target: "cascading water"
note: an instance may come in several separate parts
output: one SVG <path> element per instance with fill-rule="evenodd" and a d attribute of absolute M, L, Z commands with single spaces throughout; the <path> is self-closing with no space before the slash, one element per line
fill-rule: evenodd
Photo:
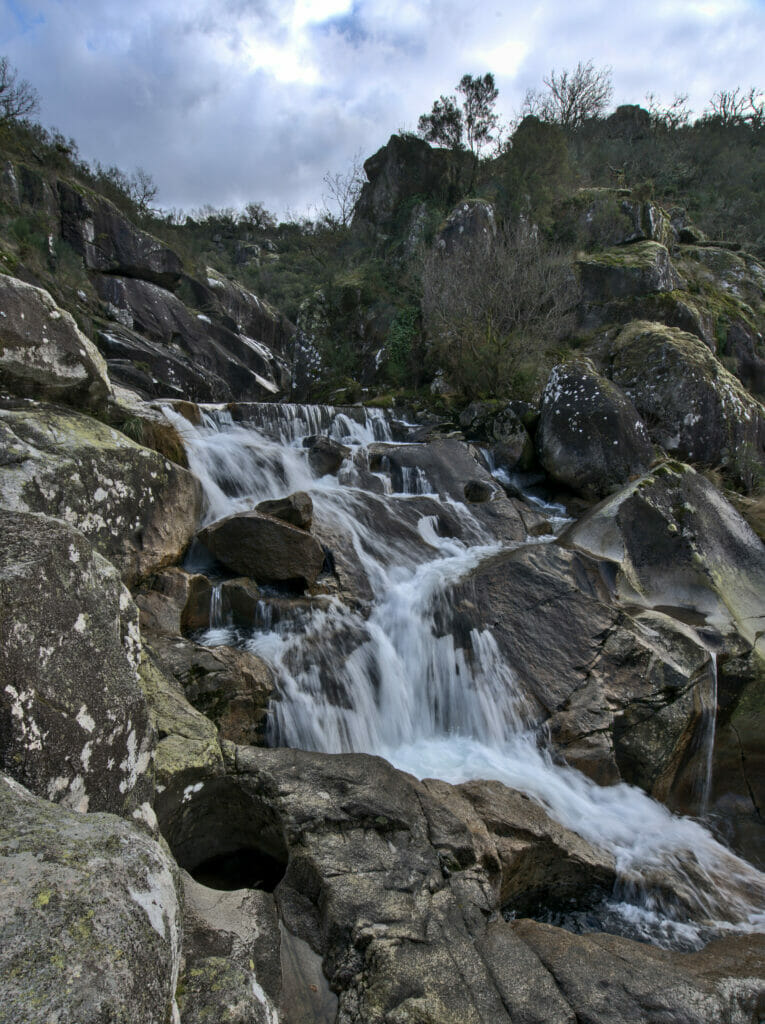
<path fill-rule="evenodd" d="M 556 820 L 613 854 L 622 883 L 603 915 L 617 918 L 623 931 L 669 945 L 692 948 L 717 930 L 765 930 L 765 876 L 724 848 L 696 821 L 675 816 L 641 791 L 625 784 L 601 788 L 574 769 L 556 763 L 542 746 L 511 670 L 503 661 L 489 628 L 458 638 L 443 625 L 453 625 L 445 590 L 500 547 L 465 505 L 431 496 L 392 494 L 390 485 L 373 493 L 362 488 L 365 445 L 392 438 L 383 414 L 353 409 L 353 417 L 321 406 L 254 406 L 250 423 L 237 426 L 224 410 L 211 410 L 197 429 L 168 409 L 184 438 L 191 468 L 203 483 L 206 523 L 296 490 L 309 491 L 314 503 L 314 529 L 330 531 L 340 549 L 351 553 L 374 595 L 365 607 L 352 607 L 338 597 L 325 597 L 289 615 L 272 615 L 266 599 L 251 632 L 216 628 L 201 639 L 209 644 L 238 643 L 261 655 L 272 667 L 280 694 L 271 711 L 270 742 L 331 753 L 355 751 L 379 754 L 413 775 L 459 782 L 471 778 L 496 778 L 538 800 Z M 337 477 L 313 477 L 300 439 L 319 430 L 352 447 L 353 454 Z M 459 525 L 449 538 L 442 535 L 441 518 Z"/>

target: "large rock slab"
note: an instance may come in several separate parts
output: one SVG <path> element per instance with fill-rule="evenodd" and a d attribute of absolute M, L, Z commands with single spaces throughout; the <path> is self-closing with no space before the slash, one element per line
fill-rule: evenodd
<path fill-rule="evenodd" d="M 179 558 L 195 532 L 201 505 L 201 490 L 197 480 L 189 472 L 93 418 L 60 407 L 21 405 L 0 410 L 0 506 L 13 511 L 34 511 L 61 518 L 82 531 L 98 551 L 118 567 L 125 582 L 131 584 Z"/>
<path fill-rule="evenodd" d="M 724 633 L 736 632 L 749 644 L 765 654 L 765 548 L 746 522 L 707 479 L 681 463 L 665 462 L 596 507 L 566 531 L 560 540 L 596 558 L 607 559 L 617 566 L 614 585 L 621 600 L 653 608 L 667 607 L 692 613 Z"/>
<path fill-rule="evenodd" d="M 104 360 L 92 342 L 80 331 L 71 315 L 58 307 L 48 292 L 4 274 L 0 274 L 0 384 L 19 395 L 57 399 L 93 406 L 102 405 L 110 394 L 111 388 Z"/>
<path fill-rule="evenodd" d="M 256 512 L 249 512 L 226 517 L 201 531 L 199 537 L 217 559 L 234 572 L 252 578 L 261 583 L 298 583 L 304 588 L 314 584 L 324 562 L 324 552 L 317 540 L 304 530 L 278 519 Z"/>
<path fill-rule="evenodd" d="M 177 868 L 164 848 L 138 828 L 109 814 L 76 814 L 37 798 L 13 781 L 0 776 L 0 873 L 3 895 L 0 905 L 0 1019 L 27 1024 L 133 1024 L 167 1024 L 173 1017 L 181 948 L 181 912 L 176 891 Z"/>
<path fill-rule="evenodd" d="M 139 229 L 123 216 L 115 206 L 103 197 L 61 181 L 58 185 L 62 236 L 83 258 L 89 270 L 140 278 L 171 288 L 179 282 L 183 268 L 179 256 L 157 239 Z"/>
<path fill-rule="evenodd" d="M 624 329 L 613 344 L 611 356 L 611 377 L 628 394 L 647 423 L 652 439 L 677 458 L 704 466 L 724 465 L 742 484 L 747 462 L 760 467 L 765 466 L 765 410 L 722 365 L 699 338 L 678 329 L 638 320 Z"/>
<path fill-rule="evenodd" d="M 645 427 L 634 405 L 619 387 L 596 373 L 592 364 L 588 362 L 554 366 L 543 393 L 540 420 L 536 438 L 540 461 L 552 477 L 588 499 L 597 499 L 616 489 L 630 478 L 643 473 L 653 460 L 654 451 Z"/>
<path fill-rule="evenodd" d="M 99 810 L 128 814 L 152 799 L 153 787 L 150 770 L 156 740 L 138 675 L 140 640 L 136 610 L 114 567 L 92 549 L 82 533 L 60 521 L 33 514 L 0 512 L 0 763 L 3 769 L 38 794 L 80 811 Z"/>
<path fill-rule="evenodd" d="M 647 1021 L 658 1024 L 674 1019 L 694 1024 L 720 1019 L 749 1024 L 763 986 L 762 936 L 735 937 L 712 945 L 710 953 L 677 954 L 611 935 L 578 935 L 531 921 L 506 922 L 498 912 L 502 900 L 500 842 L 524 840 L 541 853 L 560 842 L 561 894 L 578 872 L 581 883 L 592 851 L 572 833 L 565 835 L 532 803 L 496 784 L 474 783 L 454 789 L 442 783 L 422 784 L 377 758 L 360 755 L 325 755 L 285 749 L 226 748 L 227 776 L 208 782 L 188 795 L 166 793 L 160 815 L 163 831 L 180 862 L 192 872 L 208 858 L 246 848 L 254 871 L 260 858 L 278 861 L 285 872 L 274 893 L 282 925 L 282 966 L 286 937 L 321 956 L 325 975 L 338 998 L 337 1011 L 317 1019 L 355 1024 L 508 1024 L 512 1022 Z M 514 873 L 511 856 L 504 859 L 508 878 L 522 879 L 534 856 L 530 849 Z M 242 972 L 234 981 L 231 991 L 241 991 Z"/>
<path fill-rule="evenodd" d="M 552 743 L 576 767 L 603 784 L 624 780 L 641 786 L 658 798 L 676 804 L 692 803 L 688 781 L 701 766 L 699 750 L 705 710 L 713 704 L 714 673 L 710 655 L 687 627 L 666 615 L 654 614 L 648 620 L 625 613 L 612 599 L 608 564 L 548 543 L 502 553 L 482 563 L 450 592 L 450 605 L 465 637 L 470 628 L 491 629 L 504 659 L 512 668 L 525 695 L 527 718 L 545 725 Z"/>
<path fill-rule="evenodd" d="M 149 366 L 153 376 L 165 381 L 166 395 L 196 401 L 210 401 L 209 393 L 214 401 L 244 401 L 271 400 L 279 396 L 290 380 L 287 364 L 263 343 L 233 330 L 203 313 L 195 313 L 170 291 L 151 282 L 119 276 L 98 277 L 96 284 L 99 296 L 120 326 L 104 333 L 99 343 L 108 359 L 128 358 L 136 365 L 143 363 Z"/>
<path fill-rule="evenodd" d="M 599 304 L 618 298 L 672 291 L 680 285 L 680 279 L 671 262 L 667 248 L 658 242 L 643 241 L 626 246 L 621 246 L 582 257 L 577 261 L 585 302 Z"/>

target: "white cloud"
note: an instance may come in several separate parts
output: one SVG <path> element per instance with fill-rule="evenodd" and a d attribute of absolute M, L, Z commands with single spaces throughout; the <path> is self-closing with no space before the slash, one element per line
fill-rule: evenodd
<path fill-rule="evenodd" d="M 760 0 L 658 0 L 651 7 L 628 0 L 616 6 L 605 0 L 539 0 L 530 8 L 516 0 L 492 0 L 477 6 L 467 0 L 214 0 L 130 0 L 1 0 L 0 49 L 38 89 L 43 99 L 43 120 L 77 139 L 85 156 L 132 171 L 139 164 L 154 173 L 165 206 L 235 205 L 255 198 L 278 210 L 299 209 L 320 198 L 324 173 L 345 168 L 358 150 L 368 156 L 396 130 L 413 127 L 438 94 L 452 92 L 463 73 L 495 72 L 503 116 L 512 117 L 528 87 L 540 86 L 544 74 L 586 60 L 613 65 L 616 102 L 641 102 L 649 90 L 668 102 L 675 92 L 690 93 L 691 104 L 699 113 L 715 89 L 759 83 L 765 46 L 765 8 Z"/>

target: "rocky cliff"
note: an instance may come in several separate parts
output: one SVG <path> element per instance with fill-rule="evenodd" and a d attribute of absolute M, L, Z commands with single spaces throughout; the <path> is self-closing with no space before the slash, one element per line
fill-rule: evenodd
<path fill-rule="evenodd" d="M 616 189 L 573 193 L 557 215 L 585 239 L 571 266 L 580 286 L 575 345 L 548 369 L 535 396 L 382 408 L 289 405 L 294 328 L 222 271 L 193 276 L 179 255 L 92 191 L 9 162 L 2 181 L 5 207 L 36 212 L 76 257 L 74 279 L 34 271 L 8 252 L 0 280 L 0 848 L 3 885 L 0 1021 L 404 1024 L 760 1020 L 765 1003 L 764 868 L 765 547 L 753 527 L 765 459 L 761 331 L 765 273 L 754 257 L 687 236 L 659 206 Z M 463 164 L 413 140 L 396 140 L 370 160 L 358 217 L 383 253 L 419 201 L 445 212 L 433 242 L 447 260 L 467 244 L 491 245 L 496 213 L 489 200 L 461 204 Z"/>

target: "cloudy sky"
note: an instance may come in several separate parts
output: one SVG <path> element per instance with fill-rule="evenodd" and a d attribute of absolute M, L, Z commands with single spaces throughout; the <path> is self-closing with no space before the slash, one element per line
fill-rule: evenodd
<path fill-rule="evenodd" d="M 765 0 L 655 0 L 651 2 L 601 0 L 387 0 L 0 0 L 0 50 L 40 92 L 42 123 L 77 139 L 83 157 L 131 171 L 141 165 L 155 177 L 161 207 L 191 209 L 205 204 L 239 206 L 254 199 L 279 212 L 302 212 L 322 199 L 324 173 L 347 170 L 356 152 L 368 157 L 395 131 L 413 128 L 438 94 L 451 92 L 463 73 L 494 72 L 500 92 L 499 109 L 507 120 L 517 111 L 527 88 L 540 86 L 544 74 L 588 60 L 613 67 L 614 102 L 641 102 L 649 90 L 668 103 L 676 92 L 689 93 L 691 106 L 699 113 L 716 89 L 765 84 Z"/>

